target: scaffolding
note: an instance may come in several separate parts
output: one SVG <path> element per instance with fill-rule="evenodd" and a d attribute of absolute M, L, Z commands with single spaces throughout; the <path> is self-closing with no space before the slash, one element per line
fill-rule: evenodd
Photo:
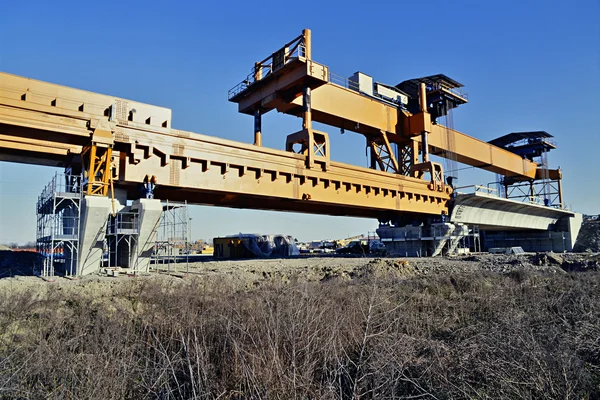
<path fill-rule="evenodd" d="M 106 236 L 107 252 L 107 256 L 106 260 L 108 269 L 118 267 L 131 269 L 135 272 L 139 272 L 137 258 L 139 230 L 139 221 L 138 212 L 128 212 L 120 212 L 110 216 L 108 222 Z"/>
<path fill-rule="evenodd" d="M 178 272 L 178 264 L 185 263 L 185 273 L 189 272 L 189 257 L 190 249 L 189 236 L 190 220 L 188 212 L 187 202 L 181 203 L 174 203 L 167 200 L 163 205 L 163 210 L 160 221 L 153 253 L 153 262 L 155 271 Z"/>
<path fill-rule="evenodd" d="M 74 276 L 77 272 L 77 266 L 79 251 L 79 227 L 81 212 L 81 176 L 68 173 L 61 174 L 56 173 L 52 180 L 46 185 L 38 198 L 36 209 L 37 226 L 36 239 L 36 251 L 42 255 L 42 264 L 39 270 L 42 277 L 50 279 L 54 277 L 57 269 L 66 276 Z"/>

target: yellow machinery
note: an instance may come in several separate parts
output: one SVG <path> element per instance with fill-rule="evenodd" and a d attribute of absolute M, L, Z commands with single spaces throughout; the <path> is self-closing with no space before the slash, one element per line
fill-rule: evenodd
<path fill-rule="evenodd" d="M 533 181 L 542 177 L 560 180 L 560 171 L 540 168 L 536 163 L 504 149 L 439 125 L 435 121 L 450 109 L 466 102 L 466 97 L 457 91 L 460 84 L 442 75 L 407 81 L 396 87 L 371 82 L 364 74 L 338 83 L 328 67 L 311 60 L 311 32 L 305 29 L 302 34 L 262 61 L 255 64 L 252 73 L 229 92 L 229 99 L 239 105 L 239 112 L 255 116 L 254 145 L 172 129 L 170 109 L 0 73 L 0 160 L 67 167 L 83 173 L 83 188 L 86 195 L 108 196 L 110 185 L 130 199 L 140 198 L 140 185 L 151 175 L 156 182 L 155 197 L 198 204 L 378 218 L 382 220 L 396 220 L 402 216 L 417 218 L 448 213 L 453 190 L 445 179 L 441 164 L 430 161 L 430 154 L 453 153 L 460 162 L 510 177 L 512 182 Z M 329 135 L 312 129 L 312 120 L 364 135 L 371 150 L 372 169 L 330 161 Z M 302 129 L 287 136 L 285 151 L 262 147 L 261 117 L 272 109 L 302 118 Z"/>
<path fill-rule="evenodd" d="M 364 135 L 371 152 L 371 168 L 409 177 L 423 178 L 425 174 L 429 177 L 428 189 L 433 192 L 450 194 L 452 190 L 444 179 L 443 166 L 430 160 L 430 154 L 453 158 L 458 162 L 500 174 L 510 183 L 548 179 L 561 182 L 560 170 L 549 170 L 520 155 L 490 143 L 486 143 L 437 123 L 437 119 L 446 115 L 451 109 L 467 102 L 467 98 L 460 90 L 461 84 L 441 74 L 402 82 L 394 87 L 376 82 L 369 76 L 359 73 L 348 79 L 337 77 L 327 67 L 311 59 L 311 32 L 307 28 L 302 34 L 262 61 L 256 63 L 251 74 L 243 81 L 229 91 L 229 100 L 238 104 L 240 112 L 253 115 L 255 120 L 254 145 L 261 146 L 261 115 L 273 110 L 303 118 L 303 129 L 286 137 L 286 150 L 293 151 L 295 144 L 301 145 L 298 152 L 306 156 L 306 167 L 327 171 L 330 165 L 329 156 L 330 152 L 328 134 L 312 130 L 312 120 Z M 562 193 L 559 192 L 559 201 L 562 206 Z M 391 145 L 397 144 L 397 152 Z"/>

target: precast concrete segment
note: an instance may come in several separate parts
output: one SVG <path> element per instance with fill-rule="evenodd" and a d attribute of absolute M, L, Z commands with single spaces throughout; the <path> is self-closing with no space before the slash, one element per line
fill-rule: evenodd
<path fill-rule="evenodd" d="M 97 196 L 84 196 L 81 207 L 80 231 L 79 240 L 79 258 L 77 275 L 82 276 L 97 272 L 101 264 L 103 253 L 103 248 L 108 218 L 111 208 L 111 199 L 107 197 Z"/>
<path fill-rule="evenodd" d="M 140 199 L 133 202 L 131 209 L 138 212 L 139 230 L 138 239 L 130 256 L 131 258 L 130 266 L 139 271 L 147 272 L 149 268 L 153 247 L 156 240 L 157 231 L 163 209 L 161 201 L 156 199 Z"/>
<path fill-rule="evenodd" d="M 517 201 L 480 193 L 472 194 L 456 194 L 451 214 L 451 221 L 455 223 L 462 223 L 472 225 L 479 225 L 481 229 L 488 230 L 520 229 L 531 230 L 547 230 L 563 218 L 573 218 L 577 214 L 571 211 Z"/>

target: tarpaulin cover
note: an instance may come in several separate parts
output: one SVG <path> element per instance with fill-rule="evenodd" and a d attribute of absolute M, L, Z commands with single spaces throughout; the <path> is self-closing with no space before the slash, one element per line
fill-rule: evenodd
<path fill-rule="evenodd" d="M 296 256 L 300 254 L 299 250 L 294 240 L 291 236 L 287 236 L 278 234 L 269 234 L 265 235 L 251 234 L 243 234 L 241 233 L 237 235 L 226 236 L 229 238 L 239 238 L 241 241 L 251 253 L 258 257 L 279 257 Z"/>

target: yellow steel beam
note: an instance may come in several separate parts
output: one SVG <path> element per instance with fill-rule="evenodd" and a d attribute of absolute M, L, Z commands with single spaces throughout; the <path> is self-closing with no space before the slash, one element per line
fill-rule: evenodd
<path fill-rule="evenodd" d="M 124 100 L 111 97 L 97 108 L 85 107 L 84 98 L 97 99 L 90 93 L 35 81 L 37 99 L 43 99 L 44 104 L 33 102 L 34 96 L 26 96 L 16 100 L 14 93 L 28 92 L 24 78 L 15 78 L 15 85 L 12 76 L 0 75 L 0 132 L 9 137 L 0 141 L 0 160 L 13 149 L 15 141 L 23 143 L 21 154 L 14 156 L 18 160 L 31 160 L 33 156 L 41 163 L 59 156 L 67 157 L 72 150 L 82 153 L 88 180 L 92 183 L 87 189 L 93 194 L 107 194 L 111 155 L 110 150 L 113 143 L 118 162 L 115 184 L 130 191 L 131 196 L 139 195 L 139 186 L 146 175 L 158 176 L 157 195 L 175 199 L 182 195 L 191 203 L 263 209 L 294 210 L 325 214 L 379 217 L 386 218 L 398 213 L 439 214 L 447 212 L 450 195 L 447 191 L 430 190 L 427 181 L 334 162 L 324 168 L 307 168 L 305 155 L 271 149 L 175 130 L 161 123 L 154 124 L 152 114 L 141 120 L 130 112 L 135 106 L 148 113 L 156 112 L 160 118 L 164 117 L 164 109 L 132 102 L 124 105 Z M 49 99 L 56 94 L 68 97 L 73 104 L 84 104 L 82 109 L 56 107 Z M 124 107 L 110 123 L 107 116 L 117 102 Z M 55 98 L 54 104 L 65 104 L 61 97 Z M 19 87 L 17 91 L 5 89 L 9 87 Z M 45 139 L 47 143 L 38 142 Z"/>
<path fill-rule="evenodd" d="M 421 141 L 417 135 L 423 128 L 429 130 L 429 152 L 440 155 L 440 150 L 453 152 L 459 162 L 508 176 L 519 176 L 525 178 L 534 178 L 536 174 L 537 164 L 508 151 L 457 131 L 441 126 L 428 123 L 429 114 L 410 115 L 379 101 L 360 94 L 358 92 L 333 84 L 329 83 L 312 90 L 312 108 L 313 120 L 367 135 L 382 131 L 389 132 L 387 136 L 391 142 L 404 143 L 409 139 Z M 298 108 L 281 104 L 277 111 L 292 112 Z M 301 106 L 301 98 L 295 98 L 292 103 L 296 106 Z"/>
<path fill-rule="evenodd" d="M 131 147 L 134 157 L 130 157 L 128 152 L 121 152 L 119 166 L 119 183 L 124 184 L 140 182 L 147 173 L 158 177 L 157 197 L 166 192 L 177 195 L 171 188 L 180 188 L 189 194 L 186 198 L 187 202 L 235 206 L 241 206 L 235 198 L 255 199 L 249 203 L 243 203 L 244 207 L 286 210 L 306 208 L 308 212 L 325 214 L 367 216 L 384 215 L 395 212 L 406 212 L 428 214 L 439 214 L 448 208 L 449 193 L 430 190 L 427 182 L 418 179 L 376 171 L 370 169 L 332 162 L 328 171 L 306 168 L 304 155 L 264 148 L 207 136 L 178 131 L 173 131 L 179 137 L 174 141 L 173 137 L 159 134 L 153 135 L 139 132 L 127 132 L 130 139 L 158 149 L 150 153 L 165 154 L 170 160 L 168 166 L 164 166 L 161 157 L 151 156 L 146 158 L 141 150 Z M 185 169 L 184 160 L 191 160 Z M 177 155 L 172 152 L 176 143 Z M 300 201 L 304 205 L 292 205 Z"/>
<path fill-rule="evenodd" d="M 507 176 L 517 176 L 532 179 L 536 177 L 537 164 L 499 147 L 490 144 L 467 135 L 458 131 L 439 125 L 433 125 L 428 136 L 428 142 L 431 153 L 440 155 L 440 150 L 450 151 L 456 154 L 456 161 Z"/>

